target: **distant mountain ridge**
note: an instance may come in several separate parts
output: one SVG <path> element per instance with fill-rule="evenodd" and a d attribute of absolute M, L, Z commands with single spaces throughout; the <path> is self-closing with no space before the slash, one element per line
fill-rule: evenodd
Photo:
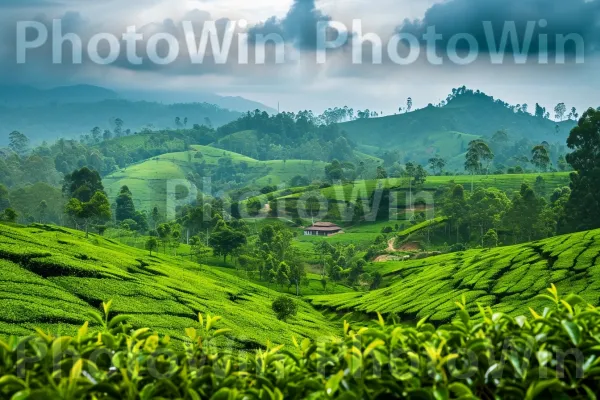
<path fill-rule="evenodd" d="M 8 144 L 8 134 L 16 130 L 23 133 L 36 143 L 46 140 L 51 141 L 61 137 L 72 138 L 88 132 L 96 126 L 102 130 L 114 128 L 113 121 L 118 118 L 124 121 L 124 129 L 138 131 L 145 127 L 162 128 L 176 127 L 175 118 L 187 119 L 190 126 L 194 124 L 207 124 L 217 127 L 237 119 L 242 113 L 259 109 L 273 114 L 277 111 L 260 103 L 240 97 L 226 97 L 207 92 L 199 92 L 179 94 L 175 92 L 163 91 L 131 91 L 122 93 L 98 86 L 85 85 L 62 86 L 49 89 L 42 89 L 24 85 L 0 85 L 0 146 Z"/>
<path fill-rule="evenodd" d="M 47 89 L 39 89 L 31 86 L 21 85 L 4 85 L 0 87 L 0 105 L 7 107 L 25 107 L 61 103 L 84 103 L 95 102 L 118 99 L 119 95 L 114 91 L 100 87 L 91 85 L 82 85 L 64 86 Z"/>
<path fill-rule="evenodd" d="M 0 85 L 0 106 L 11 107 L 26 107 L 53 104 L 84 103 L 91 103 L 112 100 L 144 101 L 168 104 L 195 103 L 206 103 L 213 104 L 225 109 L 240 112 L 253 111 L 257 109 L 275 114 L 276 110 L 258 102 L 250 100 L 237 96 L 221 96 L 214 93 L 200 91 L 196 92 L 180 92 L 153 90 L 152 91 L 140 90 L 117 91 L 93 85 L 82 85 L 62 86 L 49 89 L 41 89 L 25 85 Z"/>

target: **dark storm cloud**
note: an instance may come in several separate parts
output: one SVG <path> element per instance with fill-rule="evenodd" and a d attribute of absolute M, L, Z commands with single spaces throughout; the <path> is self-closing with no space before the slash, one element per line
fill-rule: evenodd
<path fill-rule="evenodd" d="M 331 17 L 324 14 L 316 8 L 315 0 L 294 0 L 292 5 L 286 16 L 282 19 L 272 17 L 263 23 L 251 28 L 249 33 L 252 41 L 258 34 L 268 35 L 269 34 L 277 34 L 284 38 L 286 42 L 291 43 L 297 48 L 303 50 L 314 50 L 317 45 L 317 26 L 319 22 L 331 21 Z"/>
<path fill-rule="evenodd" d="M 490 50 L 483 26 L 483 21 L 491 21 L 495 39 L 498 44 L 506 24 L 514 21 L 520 38 L 524 37 L 528 21 L 536 21 L 536 27 L 529 53 L 537 53 L 539 49 L 538 34 L 548 34 L 548 46 L 551 54 L 556 47 L 556 35 L 564 35 L 575 34 L 580 35 L 584 40 L 586 50 L 592 50 L 597 47 L 600 30 L 599 24 L 600 10 L 600 0 L 454 0 L 450 0 L 445 2 L 434 5 L 426 11 L 424 18 L 412 21 L 406 20 L 397 28 L 398 32 L 410 33 L 420 37 L 426 32 L 428 27 L 435 26 L 437 33 L 443 35 L 443 40 L 437 43 L 442 46 L 446 46 L 448 41 L 453 35 L 466 33 L 472 35 L 476 38 L 480 51 L 486 52 Z M 467 48 L 466 41 L 460 40 L 458 48 Z M 546 20 L 547 27 L 539 27 L 540 20 Z M 572 52 L 575 48 L 572 44 L 566 48 L 567 52 Z M 512 53 L 515 49 L 509 45 L 506 52 Z"/>

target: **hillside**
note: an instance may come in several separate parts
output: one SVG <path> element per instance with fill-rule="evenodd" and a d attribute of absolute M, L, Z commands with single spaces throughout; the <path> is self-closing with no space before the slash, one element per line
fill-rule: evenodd
<path fill-rule="evenodd" d="M 164 211 L 167 201 L 167 187 L 169 180 L 187 180 L 201 190 L 204 177 L 213 177 L 213 189 L 219 190 L 218 181 L 244 182 L 246 186 L 252 186 L 258 189 L 267 185 L 277 185 L 288 181 L 296 175 L 306 176 L 310 179 L 320 178 L 323 174 L 326 163 L 317 161 L 303 160 L 277 160 L 261 161 L 232 152 L 209 146 L 191 146 L 191 151 L 168 153 L 128 167 L 114 173 L 104 178 L 104 184 L 109 198 L 114 199 L 118 194 L 121 186 L 127 185 L 133 193 L 137 209 L 149 210 L 156 206 Z"/>
<path fill-rule="evenodd" d="M 547 194 L 549 194 L 556 188 L 570 185 L 569 172 L 556 172 L 558 173 L 524 174 L 480 175 L 470 176 L 466 175 L 450 176 L 429 176 L 421 187 L 413 189 L 413 193 L 423 192 L 433 192 L 452 182 L 463 185 L 469 191 L 472 183 L 474 188 L 497 188 L 509 194 L 520 189 L 522 183 L 534 184 L 538 176 L 542 176 L 545 182 Z M 354 201 L 358 198 L 369 199 L 376 189 L 404 192 L 408 195 L 409 189 L 409 182 L 407 178 L 389 178 L 382 180 L 364 180 L 342 185 L 336 185 L 318 190 L 321 195 L 329 201 L 339 202 Z M 278 197 L 279 199 L 293 201 L 301 197 L 305 192 L 298 190 L 294 193 Z M 407 196 L 398 195 L 398 205 L 403 206 Z"/>
<path fill-rule="evenodd" d="M 535 297 L 554 282 L 561 293 L 576 293 L 592 305 L 600 305 L 600 263 L 598 259 L 600 252 L 600 229 L 547 239 L 542 241 L 492 249 L 476 250 L 446 254 L 420 260 L 374 263 L 368 267 L 370 272 L 379 271 L 388 283 L 387 287 L 366 293 L 350 293 L 312 296 L 311 301 L 316 306 L 338 311 L 397 314 L 404 320 L 414 320 L 429 316 L 431 321 L 445 321 L 454 315 L 455 303 L 464 295 L 473 312 L 477 311 L 476 303 L 486 306 L 495 305 L 494 310 L 515 316 L 528 313 L 528 307 L 543 311 L 544 303 Z"/>
<path fill-rule="evenodd" d="M 182 259 L 135 249 L 95 235 L 86 240 L 83 232 L 49 226 L 9 226 L 0 224 L 0 297 L 2 304 L 0 319 L 0 335 L 27 335 L 36 327 L 58 334 L 72 334 L 87 318 L 86 313 L 98 309 L 102 301 L 112 300 L 115 313 L 133 316 L 131 322 L 137 327 L 150 327 L 179 340 L 187 327 L 196 326 L 198 312 L 224 316 L 223 327 L 233 329 L 229 337 L 234 347 L 254 348 L 265 345 L 268 338 L 277 343 L 291 343 L 291 335 L 316 338 L 337 333 L 336 328 L 310 306 L 299 300 L 299 315 L 286 323 L 277 320 L 270 307 L 275 293 L 262 286 L 245 281 L 226 273 Z"/>
<path fill-rule="evenodd" d="M 543 141 L 563 143 L 575 122 L 570 120 L 557 123 L 549 119 L 539 118 L 527 113 L 516 112 L 503 103 L 483 94 L 467 93 L 453 98 L 445 105 L 441 107 L 430 106 L 412 112 L 377 118 L 358 119 L 340 124 L 340 128 L 355 142 L 362 145 L 373 146 L 388 150 L 397 148 L 414 160 L 425 160 L 432 155 L 439 154 L 445 158 L 452 158 L 465 152 L 469 141 L 476 137 L 491 137 L 496 131 L 505 129 L 512 141 L 527 139 L 538 143 Z"/>

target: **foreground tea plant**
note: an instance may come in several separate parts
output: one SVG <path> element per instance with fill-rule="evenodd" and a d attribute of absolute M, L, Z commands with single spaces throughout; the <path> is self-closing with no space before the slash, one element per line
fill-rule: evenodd
<path fill-rule="evenodd" d="M 552 304 L 540 314 L 531 309 L 531 316 L 515 318 L 480 307 L 478 314 L 470 316 L 464 300 L 457 302 L 459 308 L 454 322 L 437 328 L 423 319 L 413 327 L 387 322 L 379 314 L 376 324 L 356 330 L 344 322 L 343 336 L 326 342 L 314 343 L 307 339 L 296 341 L 293 349 L 269 345 L 265 349 L 250 353 L 222 350 L 229 331 L 215 327 L 220 318 L 200 315 L 197 326 L 186 329 L 187 340 L 183 345 L 170 343 L 169 337 L 161 337 L 148 329 L 132 330 L 125 315 L 110 317 L 110 302 L 104 305 L 104 316 L 93 314 L 93 321 L 100 329 L 92 332 L 86 322 L 75 337 L 53 337 L 39 330 L 36 335 L 0 342 L 0 399 L 126 399 L 174 398 L 189 399 L 283 399 L 358 398 L 473 399 L 595 398 L 600 388 L 600 310 L 585 304 L 580 297 L 572 295 L 560 298 L 554 285 L 544 297 Z"/>

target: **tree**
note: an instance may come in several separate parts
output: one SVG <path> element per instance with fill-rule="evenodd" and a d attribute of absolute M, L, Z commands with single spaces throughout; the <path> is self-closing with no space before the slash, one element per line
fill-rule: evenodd
<path fill-rule="evenodd" d="M 289 268 L 289 273 L 288 277 L 291 284 L 295 286 L 296 290 L 296 296 L 300 296 L 300 290 L 299 288 L 301 283 L 306 277 L 306 273 L 305 268 L 303 263 L 293 263 Z"/>
<path fill-rule="evenodd" d="M 102 132 L 100 128 L 96 126 L 91 130 L 91 134 L 92 138 L 95 143 L 99 143 L 101 138 Z"/>
<path fill-rule="evenodd" d="M 471 188 L 471 192 L 473 191 L 474 175 L 484 169 L 488 172 L 489 165 L 494 158 L 494 154 L 487 144 L 487 143 L 482 140 L 479 139 L 469 142 L 467 153 L 466 152 L 465 170 L 471 173 L 472 177 Z"/>
<path fill-rule="evenodd" d="M 29 139 L 23 134 L 17 131 L 14 131 L 9 134 L 9 148 L 22 158 L 28 150 L 29 144 Z"/>
<path fill-rule="evenodd" d="M 528 184 L 523 183 L 519 192 L 514 195 L 511 206 L 503 218 L 503 223 L 512 231 L 515 242 L 522 239 L 529 241 L 542 237 L 539 227 L 539 219 L 545 205 L 544 199 L 537 197 L 533 189 Z"/>
<path fill-rule="evenodd" d="M 39 204 L 37 208 L 37 211 L 40 223 L 44 223 L 45 222 L 48 210 L 48 205 L 46 201 L 42 200 Z"/>
<path fill-rule="evenodd" d="M 286 296 L 281 296 L 274 300 L 272 304 L 272 308 L 276 315 L 279 320 L 286 321 L 290 317 L 297 315 L 298 306 L 293 300 Z"/>
<path fill-rule="evenodd" d="M 114 121 L 115 128 L 114 129 L 114 130 L 116 137 L 121 137 L 123 134 L 123 130 L 122 130 L 124 123 L 122 119 L 118 118 L 117 117 Z"/>
<path fill-rule="evenodd" d="M 163 246 L 163 252 L 166 253 L 166 248 L 167 244 L 169 244 L 171 240 L 171 236 L 172 232 L 171 225 L 167 223 L 162 223 L 157 227 L 156 231 L 161 242 L 162 242 Z"/>
<path fill-rule="evenodd" d="M 215 255 L 219 256 L 223 256 L 223 262 L 226 262 L 227 257 L 233 252 L 247 243 L 247 237 L 243 232 L 235 231 L 226 225 L 213 232 L 209 240 L 209 244 L 213 249 Z"/>
<path fill-rule="evenodd" d="M 104 193 L 104 189 L 101 178 L 98 172 L 85 167 L 80 168 L 82 169 L 76 170 L 70 174 L 65 175 L 63 186 L 63 194 L 69 198 L 75 198 L 84 203 L 89 202 L 96 192 L 100 192 Z"/>
<path fill-rule="evenodd" d="M 1 219 L 5 221 L 13 223 L 16 222 L 18 215 L 14 209 L 10 208 L 6 208 L 3 212 L 2 217 Z"/>
<path fill-rule="evenodd" d="M 531 161 L 533 165 L 535 165 L 539 172 L 544 172 L 547 170 L 549 165 L 551 161 L 548 151 L 546 147 L 542 145 L 538 145 L 533 148 L 531 152 L 532 156 L 532 160 Z"/>
<path fill-rule="evenodd" d="M 411 112 L 413 104 L 413 101 L 411 97 L 409 97 L 407 98 L 407 102 L 406 113 Z"/>
<path fill-rule="evenodd" d="M 0 184 L 0 211 L 2 211 L 5 209 L 10 207 L 9 193 L 7 188 L 4 185 Z"/>
<path fill-rule="evenodd" d="M 568 220 L 568 226 L 570 230 L 588 230 L 600 227 L 600 157 L 597 156 L 600 152 L 600 111 L 590 108 L 580 118 L 577 126 L 572 129 L 567 140 L 567 147 L 573 151 L 567 155 L 566 159 L 576 172 L 570 174 L 571 182 L 570 186 L 572 191 L 569 200 L 566 205 L 566 213 Z"/>
<path fill-rule="evenodd" d="M 562 121 L 566 112 L 566 108 L 565 103 L 563 103 L 561 102 L 556 105 L 554 109 L 556 119 Z"/>
<path fill-rule="evenodd" d="M 158 242 L 156 238 L 155 237 L 151 237 L 146 241 L 145 245 L 145 249 L 149 251 L 150 252 L 150 256 L 152 256 L 152 251 L 156 251 L 158 248 Z"/>
<path fill-rule="evenodd" d="M 154 227 L 154 230 L 156 230 L 158 225 L 161 221 L 162 219 L 159 211 L 157 207 L 154 207 L 151 212 L 150 217 Z"/>
<path fill-rule="evenodd" d="M 67 214 L 77 220 L 82 222 L 85 228 L 86 238 L 89 236 L 89 228 L 90 224 L 104 222 L 110 220 L 111 214 L 110 205 L 108 199 L 104 193 L 97 190 L 90 200 L 86 202 L 82 201 L 75 197 L 70 199 L 65 208 Z"/>
<path fill-rule="evenodd" d="M 498 236 L 496 230 L 492 229 L 489 229 L 483 237 L 483 246 L 487 248 L 492 248 L 497 246 L 498 242 Z"/>
<path fill-rule="evenodd" d="M 465 218 L 468 214 L 468 209 L 466 196 L 462 185 L 452 184 L 452 186 L 448 187 L 446 193 L 442 199 L 442 213 L 449 218 L 449 230 L 450 232 L 454 227 L 456 231 L 456 242 L 459 242 L 459 229 Z"/>
<path fill-rule="evenodd" d="M 572 107 L 572 108 L 569 115 L 568 119 L 570 119 L 572 118 L 577 121 L 579 117 L 579 115 L 575 107 Z"/>
<path fill-rule="evenodd" d="M 197 260 L 200 263 L 204 262 L 205 258 L 210 254 L 211 250 L 208 246 L 205 246 L 205 241 L 198 236 L 194 236 L 190 239 L 190 243 L 191 249 L 190 256 L 194 256 Z"/>
<path fill-rule="evenodd" d="M 430 158 L 428 162 L 430 168 L 434 174 L 436 174 L 441 175 L 446 164 L 446 161 L 442 158 L 438 156 L 435 157 L 431 158 Z"/>
<path fill-rule="evenodd" d="M 116 203 L 115 218 L 118 223 L 127 219 L 135 219 L 136 214 L 135 207 L 132 197 L 132 193 L 127 186 L 122 186 L 119 194 L 115 202 Z"/>
<path fill-rule="evenodd" d="M 546 109 L 542 107 L 537 103 L 536 102 L 535 109 L 535 116 L 539 118 L 544 118 L 546 114 Z"/>

